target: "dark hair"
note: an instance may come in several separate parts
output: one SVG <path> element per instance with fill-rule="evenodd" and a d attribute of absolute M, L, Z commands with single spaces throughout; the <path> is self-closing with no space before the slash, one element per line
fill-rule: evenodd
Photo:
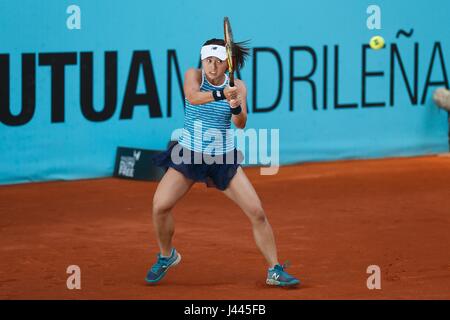
<path fill-rule="evenodd" d="M 250 50 L 248 46 L 249 40 L 248 40 L 240 42 L 234 43 L 232 50 L 234 51 L 235 55 L 237 70 L 239 70 L 243 68 L 246 59 L 250 54 L 249 52 Z M 203 45 L 203 46 L 208 45 L 218 45 L 225 46 L 225 41 L 222 39 L 212 38 L 214 39 L 207 40 Z"/>

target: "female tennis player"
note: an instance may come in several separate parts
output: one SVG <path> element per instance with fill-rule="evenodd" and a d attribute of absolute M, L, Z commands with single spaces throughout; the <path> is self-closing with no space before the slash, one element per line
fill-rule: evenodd
<path fill-rule="evenodd" d="M 232 121 L 237 128 L 244 128 L 247 120 L 246 87 L 243 81 L 236 79 L 233 87 L 228 86 L 227 57 L 224 39 L 209 39 L 201 48 L 202 69 L 189 69 L 185 74 L 184 88 L 185 98 L 185 117 L 183 133 L 177 143 L 154 158 L 155 164 L 168 168 L 158 186 L 153 199 L 153 220 L 160 252 L 157 256 L 157 261 L 147 273 L 146 282 L 153 284 L 159 282 L 169 269 L 180 262 L 181 256 L 172 245 L 172 237 L 174 233 L 174 223 L 171 211 L 179 199 L 184 196 L 195 182 L 202 181 L 209 187 L 216 187 L 237 204 L 248 217 L 252 225 L 254 238 L 257 246 L 267 261 L 268 267 L 266 283 L 270 285 L 290 286 L 299 284 L 299 280 L 287 273 L 284 266 L 279 264 L 273 232 L 257 194 L 240 165 L 243 155 L 235 149 L 233 137 L 226 133 Z M 249 49 L 241 43 L 235 44 L 236 64 L 238 69 L 242 68 Z M 213 135 L 215 142 L 210 142 Z"/>

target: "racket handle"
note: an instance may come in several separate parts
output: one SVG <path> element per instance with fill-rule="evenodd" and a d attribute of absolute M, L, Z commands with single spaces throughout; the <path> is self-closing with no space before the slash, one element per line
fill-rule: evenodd
<path fill-rule="evenodd" d="M 229 85 L 230 87 L 234 87 L 234 75 L 232 72 L 229 76 Z"/>

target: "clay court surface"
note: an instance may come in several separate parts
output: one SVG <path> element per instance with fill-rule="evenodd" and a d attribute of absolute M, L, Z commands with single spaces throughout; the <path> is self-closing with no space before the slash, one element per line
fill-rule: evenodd
<path fill-rule="evenodd" d="M 23 184 L 0 187 L 0 299 L 410 299 L 450 299 L 450 156 L 427 157 L 306 164 L 282 167 L 276 176 L 260 176 L 258 168 L 244 168 L 259 194 L 275 232 L 281 261 L 291 260 L 289 271 L 299 277 L 303 283 L 298 289 L 271 288 L 265 285 L 265 262 L 254 244 L 250 223 L 238 207 L 218 191 L 197 183 L 174 210 L 176 229 L 174 244 L 183 257 L 181 264 L 171 270 L 160 285 L 147 286 L 144 279 L 147 270 L 154 261 L 157 250 L 151 219 L 151 205 L 156 183 L 125 180 L 115 178 Z M 66 286 L 66 267 L 77 264 L 81 269 L 81 290 L 68 290 Z M 381 290 L 367 290 L 368 265 L 378 265 L 381 269 Z"/>

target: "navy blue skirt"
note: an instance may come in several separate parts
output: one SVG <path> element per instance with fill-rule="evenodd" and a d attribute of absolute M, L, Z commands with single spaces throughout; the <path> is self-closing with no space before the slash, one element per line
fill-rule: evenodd
<path fill-rule="evenodd" d="M 192 151 L 184 147 L 177 143 L 173 143 L 167 150 L 155 155 L 152 159 L 153 163 L 158 166 L 163 167 L 167 170 L 170 167 L 180 172 L 187 178 L 197 182 L 204 182 L 207 187 L 214 187 L 220 190 L 225 190 L 236 173 L 238 168 L 243 160 L 242 152 L 235 149 L 224 155 L 220 156 L 219 160 L 212 163 L 204 158 L 209 156 Z M 172 159 L 172 152 L 175 147 L 174 153 L 177 159 Z M 180 161 L 181 158 L 189 161 Z"/>

